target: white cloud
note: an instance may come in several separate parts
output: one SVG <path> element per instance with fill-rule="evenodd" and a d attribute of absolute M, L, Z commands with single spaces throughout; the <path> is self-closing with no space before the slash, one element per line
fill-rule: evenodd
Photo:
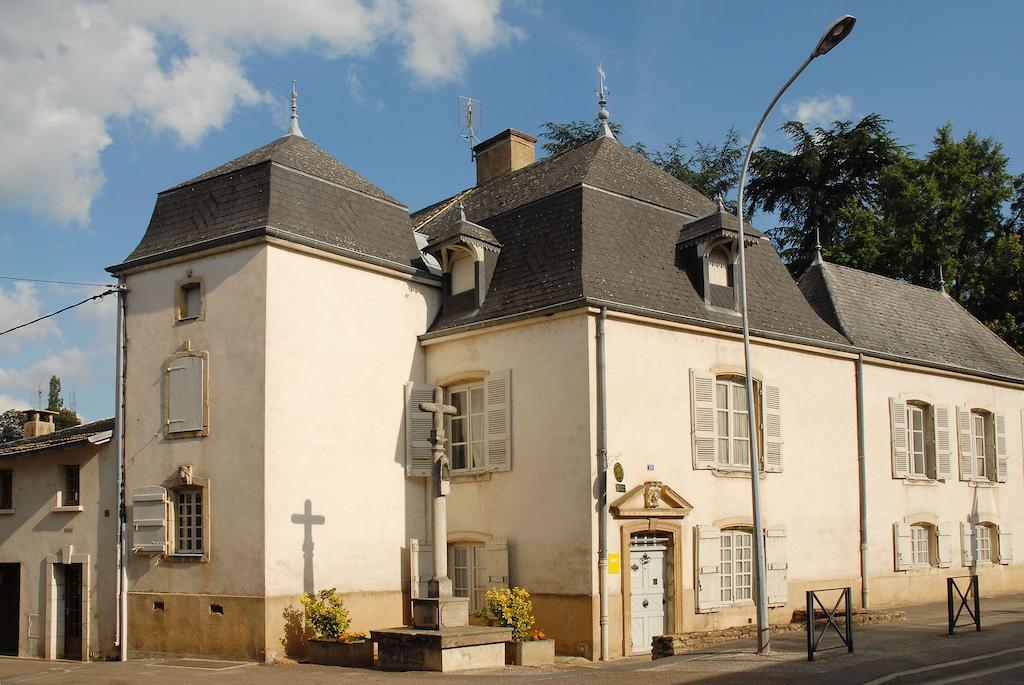
<path fill-rule="evenodd" d="M 366 93 L 359 71 L 359 66 L 352 64 L 348 66 L 347 75 L 347 81 L 349 93 L 352 100 L 360 107 L 371 107 L 379 112 L 385 110 L 385 104 L 383 100 L 375 98 L 371 99 Z"/>
<path fill-rule="evenodd" d="M 84 351 L 76 347 L 70 347 L 47 355 L 27 368 L 21 369 L 0 367 L 0 386 L 6 391 L 14 392 L 22 396 L 35 396 L 40 386 L 46 394 L 50 377 L 55 374 L 61 379 L 62 387 L 65 391 L 74 386 L 84 387 L 90 384 L 94 378 L 98 353 L 107 353 L 108 350 Z"/>
<path fill-rule="evenodd" d="M 14 280 L 9 289 L 0 284 L 0 332 L 38 318 L 43 314 L 37 290 L 32 283 Z M 52 319 L 47 319 L 25 328 L 0 336 L 0 351 L 12 354 L 19 352 L 24 344 L 41 340 L 53 336 L 60 338 L 60 331 Z"/>
<path fill-rule="evenodd" d="M 29 208 L 65 223 L 87 224 L 92 202 L 104 183 L 100 153 L 111 144 L 110 123 L 115 118 L 140 119 L 155 131 L 169 131 L 187 146 L 198 143 L 209 131 L 226 125 L 236 107 L 272 102 L 272 98 L 254 85 L 245 72 L 243 59 L 256 54 L 311 50 L 327 58 L 368 54 L 384 42 L 396 42 L 402 52 L 402 62 L 418 84 L 436 83 L 460 78 L 470 57 L 514 39 L 519 33 L 500 19 L 501 0 L 372 0 L 310 0 L 290 3 L 277 0 L 177 0 L 171 3 L 148 0 L 40 0 L 29 3 L 4 3 L 4 20 L 0 25 L 0 88 L 8 97 L 0 140 L 5 162 L 0 168 L 0 202 Z"/>
<path fill-rule="evenodd" d="M 4 412 L 11 409 L 22 410 L 31 408 L 31 405 L 27 401 L 4 394 L 0 394 L 0 413 Z"/>
<path fill-rule="evenodd" d="M 829 97 L 812 97 L 802 99 L 783 105 L 783 111 L 790 119 L 794 119 L 810 126 L 818 126 L 825 127 L 837 120 L 844 120 L 849 117 L 853 109 L 853 101 L 851 97 L 839 94 Z"/>

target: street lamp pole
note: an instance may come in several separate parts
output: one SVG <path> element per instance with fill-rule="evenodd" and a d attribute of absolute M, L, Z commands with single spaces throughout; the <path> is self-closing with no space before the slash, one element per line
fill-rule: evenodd
<path fill-rule="evenodd" d="M 757 649 L 760 654 L 771 653 L 770 632 L 767 614 L 766 567 L 761 516 L 759 474 L 759 461 L 753 385 L 750 360 L 750 339 L 748 315 L 743 207 L 744 186 L 753 147 L 769 114 L 784 93 L 814 59 L 827 53 L 852 32 L 856 19 L 850 15 L 844 15 L 830 25 L 814 50 L 805 60 L 781 88 L 764 111 L 754 131 L 747 148 L 739 180 L 737 210 L 739 229 L 739 253 L 742 333 L 744 353 L 744 369 L 746 392 L 750 454 L 751 488 L 753 519 L 753 550 L 755 565 L 757 620 Z"/>

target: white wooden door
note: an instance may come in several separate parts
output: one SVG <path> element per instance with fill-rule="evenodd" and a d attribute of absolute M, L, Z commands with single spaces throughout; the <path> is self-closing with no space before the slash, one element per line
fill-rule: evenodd
<path fill-rule="evenodd" d="M 667 567 L 666 548 L 662 546 L 634 546 L 630 553 L 631 591 L 631 632 L 633 652 L 650 652 L 653 636 L 666 634 L 668 627 L 666 619 L 667 601 L 666 581 Z"/>

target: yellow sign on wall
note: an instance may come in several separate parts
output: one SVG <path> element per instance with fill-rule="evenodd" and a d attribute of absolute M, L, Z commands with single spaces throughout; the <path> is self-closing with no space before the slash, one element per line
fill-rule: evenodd
<path fill-rule="evenodd" d="M 620 555 L 617 553 L 610 553 L 608 556 L 608 574 L 620 574 Z"/>

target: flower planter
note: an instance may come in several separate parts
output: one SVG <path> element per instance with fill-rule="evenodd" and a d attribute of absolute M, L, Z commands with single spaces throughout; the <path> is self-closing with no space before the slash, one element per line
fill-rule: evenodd
<path fill-rule="evenodd" d="M 374 664 L 373 641 L 365 640 L 346 643 L 342 642 L 311 639 L 308 642 L 308 662 L 313 664 L 350 667 L 372 668 Z"/>
<path fill-rule="evenodd" d="M 534 666 L 552 664 L 554 660 L 555 643 L 553 639 L 541 639 L 529 641 L 510 641 L 505 643 L 506 665 Z"/>

